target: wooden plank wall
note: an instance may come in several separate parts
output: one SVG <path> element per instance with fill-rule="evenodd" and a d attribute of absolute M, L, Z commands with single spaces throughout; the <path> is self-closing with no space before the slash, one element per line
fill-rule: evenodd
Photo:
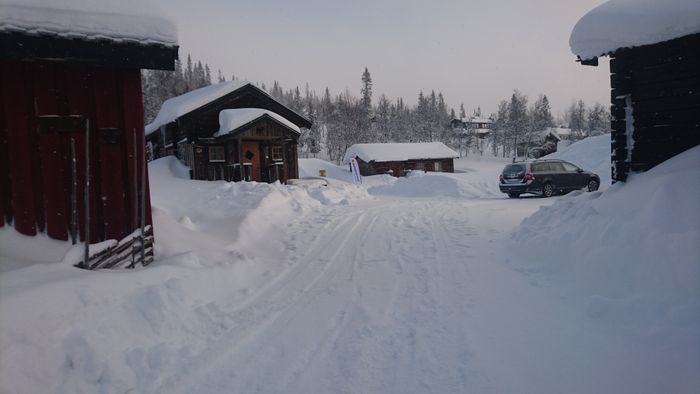
<path fill-rule="evenodd" d="M 700 50 L 700 33 L 663 43 L 619 51 L 611 59 L 611 94 L 613 173 L 613 180 L 624 181 L 629 171 L 645 171 L 679 153 L 700 144 Z M 627 164 L 628 154 L 625 115 L 625 100 L 628 95 L 631 95 L 634 123 L 634 146 L 631 158 Z"/>
<path fill-rule="evenodd" d="M 71 187 L 70 138 L 74 138 L 77 155 L 78 203 L 80 240 L 84 240 L 85 222 L 83 197 L 85 180 L 85 136 L 84 129 L 60 133 L 39 129 L 37 119 L 41 115 L 81 115 L 90 121 L 91 189 L 90 202 L 90 242 L 123 238 L 139 227 L 141 223 L 134 185 L 141 185 L 141 166 L 145 165 L 143 137 L 143 115 L 140 70 L 116 70 L 111 68 L 59 63 L 27 63 L 2 61 L 0 68 L 0 225 L 10 221 L 19 233 L 30 235 L 45 231 L 52 239 L 69 240 Z M 145 225 L 152 224 L 148 183 L 146 177 L 146 206 Z M 133 153 L 134 143 L 137 147 L 138 167 L 134 172 Z M 133 137 L 134 129 L 137 133 L 136 142 Z"/>

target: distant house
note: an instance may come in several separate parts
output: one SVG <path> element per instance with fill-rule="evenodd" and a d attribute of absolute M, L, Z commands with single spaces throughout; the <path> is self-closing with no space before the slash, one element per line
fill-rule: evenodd
<path fill-rule="evenodd" d="M 140 68 L 173 70 L 178 51 L 176 30 L 173 24 L 156 16 L 143 15 L 136 11 L 128 16 L 108 2 L 83 6 L 71 1 L 57 0 L 40 7 L 20 4 L 0 4 L 0 215 L 0 226 L 11 225 L 20 233 L 31 236 L 44 232 L 52 239 L 94 242 L 123 239 L 151 221 L 148 176 L 144 155 L 143 110 Z"/>
<path fill-rule="evenodd" d="M 488 118 L 473 116 L 469 118 L 454 118 L 449 125 L 455 130 L 459 130 L 459 133 L 473 132 L 478 138 L 482 139 L 488 136 L 492 131 L 492 120 Z"/>
<path fill-rule="evenodd" d="M 157 158 L 167 155 L 175 155 L 189 166 L 192 179 L 213 180 L 272 182 L 298 178 L 297 143 L 302 129 L 312 126 L 309 120 L 284 105 L 256 86 L 244 81 L 230 81 L 202 88 L 168 100 L 163 104 L 159 113 L 152 123 L 146 126 L 146 137 L 152 147 L 153 157 Z"/>
<path fill-rule="evenodd" d="M 574 28 L 570 40 L 571 51 L 577 55 L 582 64 L 598 66 L 598 56 L 609 56 L 611 77 L 612 181 L 625 181 L 629 173 L 644 171 L 700 143 L 700 7 L 695 0 L 679 0 L 671 2 L 611 0 L 594 9 L 580 19 Z"/>
<path fill-rule="evenodd" d="M 345 162 L 349 162 L 353 158 L 357 159 L 361 174 L 365 176 L 381 174 L 389 174 L 397 177 L 406 175 L 410 171 L 445 172 L 454 172 L 454 158 L 459 157 L 457 153 L 440 142 L 433 142 L 429 143 L 380 143 L 358 144 L 353 145 L 346 151 Z"/>
<path fill-rule="evenodd" d="M 559 143 L 563 140 L 569 140 L 571 136 L 571 129 L 559 127 L 548 127 L 544 129 L 533 133 L 529 141 L 526 140 L 518 142 L 518 155 L 538 158 L 557 151 Z"/>

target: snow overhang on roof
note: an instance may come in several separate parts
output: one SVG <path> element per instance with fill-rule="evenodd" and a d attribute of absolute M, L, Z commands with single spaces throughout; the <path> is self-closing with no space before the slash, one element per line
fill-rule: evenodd
<path fill-rule="evenodd" d="M 224 110 L 219 113 L 219 121 L 220 127 L 213 137 L 219 137 L 243 128 L 262 118 L 267 117 L 288 128 L 299 134 L 301 133 L 300 128 L 282 116 L 274 112 L 268 110 L 256 108 L 241 108 L 237 109 L 230 109 Z"/>
<path fill-rule="evenodd" d="M 177 46 L 177 29 L 173 23 L 159 16 L 159 12 L 148 5 L 147 1 L 135 0 L 101 1 L 66 0 L 0 0 L 0 33 L 16 33 L 35 36 L 51 36 L 70 39 L 110 41 L 122 43 L 136 43 L 144 45 L 159 45 L 171 47 Z"/>
<path fill-rule="evenodd" d="M 202 106 L 236 90 L 250 83 L 249 82 L 237 80 L 212 85 L 197 89 L 176 97 L 170 98 L 163 103 L 159 112 L 154 120 L 149 124 L 145 126 L 145 134 L 149 135 L 160 127 L 174 121 L 180 117 Z"/>
<path fill-rule="evenodd" d="M 429 143 L 381 143 L 359 144 L 352 145 L 346 152 L 344 159 L 345 162 L 349 162 L 351 158 L 358 157 L 366 162 L 377 161 L 377 162 L 398 161 L 429 159 L 436 159 L 455 158 L 460 156 L 441 142 L 431 142 Z"/>
<path fill-rule="evenodd" d="M 645 45 L 649 45 L 682 37 L 700 32 L 700 0 L 610 0 L 592 10 L 581 18 L 574 27 L 569 42 L 572 51 L 584 63 L 596 64 L 592 61 L 599 56 L 608 55 L 620 49 Z"/>

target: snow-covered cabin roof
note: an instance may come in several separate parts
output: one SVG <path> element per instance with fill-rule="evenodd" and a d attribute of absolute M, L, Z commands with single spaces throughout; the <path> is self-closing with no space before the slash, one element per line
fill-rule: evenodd
<path fill-rule="evenodd" d="M 271 118 L 288 128 L 297 132 L 297 133 L 301 133 L 300 128 L 282 116 L 274 112 L 268 110 L 256 108 L 240 108 L 238 109 L 230 109 L 224 110 L 219 113 L 219 120 L 220 128 L 214 135 L 214 137 L 218 137 L 227 134 L 266 116 Z"/>
<path fill-rule="evenodd" d="M 488 118 L 480 117 L 471 117 L 465 122 L 472 123 L 488 123 L 488 124 L 492 123 L 492 120 Z"/>
<path fill-rule="evenodd" d="M 700 0 L 610 0 L 595 8 L 581 18 L 573 29 L 569 42 L 572 52 L 582 60 L 586 60 L 612 53 L 619 49 L 653 44 L 682 37 L 700 32 Z"/>
<path fill-rule="evenodd" d="M 174 121 L 183 116 L 195 110 L 238 90 L 248 87 L 259 93 L 260 97 L 265 97 L 274 102 L 280 109 L 289 113 L 289 116 L 295 116 L 291 118 L 291 122 L 302 127 L 310 127 L 311 122 L 307 119 L 282 104 L 267 93 L 247 81 L 235 80 L 216 84 L 201 88 L 167 100 L 163 103 L 159 112 L 154 120 L 149 124 L 145 126 L 145 132 L 147 136 L 152 133 L 160 127 Z"/>
<path fill-rule="evenodd" d="M 63 38 L 91 40 L 103 40 L 119 42 L 133 42 L 146 45 L 157 44 L 167 46 L 177 46 L 177 30 L 175 24 L 160 16 L 159 12 L 150 6 L 146 0 L 90 1 L 76 0 L 0 0 L 0 32 L 42 36 L 57 36 Z"/>
<path fill-rule="evenodd" d="M 240 80 L 223 82 L 194 90 L 179 96 L 168 99 L 163 103 L 159 112 L 154 120 L 149 124 L 145 126 L 145 131 L 146 135 L 150 134 L 161 126 L 174 121 L 181 116 L 186 114 L 204 105 L 236 90 L 250 83 L 249 82 Z"/>
<path fill-rule="evenodd" d="M 356 144 L 348 148 L 345 155 L 344 161 L 349 162 L 351 158 L 358 157 L 366 162 L 375 161 L 379 162 L 427 159 L 434 159 L 451 158 L 460 157 L 457 153 L 440 142 L 432 142 L 428 143 L 378 143 Z"/>

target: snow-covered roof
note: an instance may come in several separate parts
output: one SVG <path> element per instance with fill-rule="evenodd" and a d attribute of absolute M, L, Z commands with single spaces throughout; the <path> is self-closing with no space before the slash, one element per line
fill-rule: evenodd
<path fill-rule="evenodd" d="M 474 123 L 492 123 L 492 120 L 488 118 L 480 117 L 471 117 L 465 122 Z"/>
<path fill-rule="evenodd" d="M 73 39 L 104 40 L 119 42 L 134 42 L 147 45 L 154 44 L 169 46 L 177 46 L 177 30 L 175 24 L 160 16 L 159 12 L 148 5 L 146 0 L 91 1 L 75 0 L 0 0 L 0 32 L 34 35 L 47 35 Z"/>
<path fill-rule="evenodd" d="M 399 161 L 425 159 L 452 158 L 459 157 L 457 153 L 440 142 L 431 142 L 429 143 L 379 143 L 357 144 L 350 146 L 346 152 L 344 161 L 348 162 L 351 158 L 358 157 L 366 162 L 375 161 L 381 162 L 392 161 Z"/>
<path fill-rule="evenodd" d="M 146 135 L 150 134 L 161 126 L 174 121 L 181 116 L 186 114 L 206 104 L 243 87 L 250 82 L 239 80 L 235 81 L 223 82 L 198 89 L 167 100 L 163 103 L 159 112 L 155 119 L 149 124 L 145 126 L 145 131 Z"/>
<path fill-rule="evenodd" d="M 258 119 L 266 115 L 287 127 L 299 133 L 301 132 L 299 127 L 282 116 L 274 112 L 268 110 L 256 108 L 241 108 L 237 109 L 230 109 L 224 110 L 219 113 L 219 120 L 220 128 L 214 135 L 214 137 L 218 137 L 224 135 Z"/>
<path fill-rule="evenodd" d="M 619 49 L 653 44 L 678 38 L 700 32 L 700 0 L 610 0 L 595 8 L 581 18 L 575 26 L 570 37 L 569 41 L 572 52 L 584 61 L 599 56 L 609 54 Z"/>

